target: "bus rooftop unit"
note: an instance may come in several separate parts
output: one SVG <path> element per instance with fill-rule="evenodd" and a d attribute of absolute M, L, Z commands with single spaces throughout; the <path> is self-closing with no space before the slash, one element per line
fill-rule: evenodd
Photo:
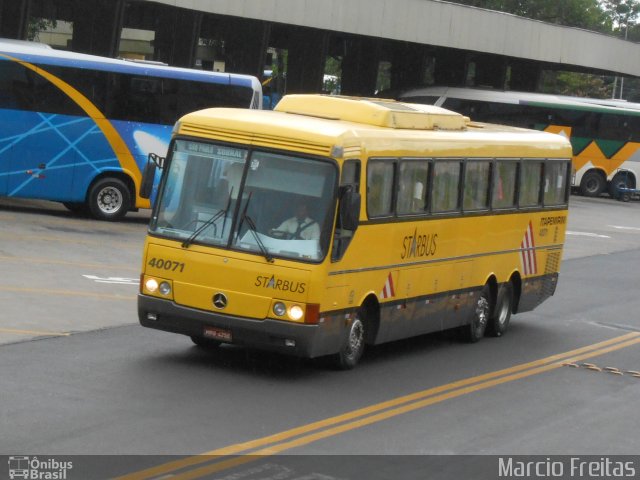
<path fill-rule="evenodd" d="M 274 111 L 210 109 L 188 114 L 177 122 L 167 159 L 152 158 L 144 178 L 152 178 L 157 164 L 164 171 L 144 248 L 138 312 L 142 326 L 188 335 L 198 345 L 209 347 L 228 342 L 305 357 L 329 356 L 341 368 L 353 368 L 368 344 L 376 344 L 456 327 L 473 343 L 488 333 L 500 337 L 507 329 L 512 313 L 530 311 L 555 292 L 567 223 L 571 146 L 564 137 L 537 131 L 475 123 L 456 113 L 432 106 L 366 99 L 312 95 L 285 95 Z"/>

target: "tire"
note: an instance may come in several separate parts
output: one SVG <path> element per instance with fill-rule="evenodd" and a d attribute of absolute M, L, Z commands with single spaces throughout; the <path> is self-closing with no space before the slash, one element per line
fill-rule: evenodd
<path fill-rule="evenodd" d="M 620 188 L 627 188 L 631 189 L 635 188 L 635 181 L 634 177 L 630 174 L 624 173 L 617 173 L 613 178 L 609 185 L 609 193 L 612 198 L 616 198 L 620 197 Z"/>
<path fill-rule="evenodd" d="M 597 197 L 605 190 L 606 186 L 606 182 L 604 176 L 594 170 L 592 170 L 584 174 L 580 184 L 580 191 L 583 196 L 590 197 Z"/>
<path fill-rule="evenodd" d="M 491 295 L 489 286 L 485 285 L 482 290 L 475 303 L 468 326 L 464 326 L 462 331 L 464 340 L 470 343 L 476 343 L 482 338 L 483 338 L 488 324 L 491 312 Z"/>
<path fill-rule="evenodd" d="M 205 349 L 210 349 L 219 347 L 221 344 L 221 342 L 216 340 L 198 336 L 192 336 L 190 337 L 194 344 Z"/>
<path fill-rule="evenodd" d="M 88 198 L 88 203 L 90 212 L 93 217 L 100 220 L 115 221 L 124 217 L 131 207 L 131 194 L 128 188 L 123 181 L 115 178 L 104 178 L 99 180 L 91 187 Z"/>
<path fill-rule="evenodd" d="M 498 337 L 502 336 L 508 328 L 513 308 L 514 297 L 513 288 L 510 282 L 500 288 L 497 300 L 496 305 L 487 325 L 487 334 L 491 336 Z"/>
<path fill-rule="evenodd" d="M 360 310 L 351 323 L 348 330 L 348 337 L 343 347 L 333 358 L 333 363 L 335 367 L 341 370 L 347 370 L 352 369 L 356 366 L 363 354 L 365 346 L 365 323 Z"/>

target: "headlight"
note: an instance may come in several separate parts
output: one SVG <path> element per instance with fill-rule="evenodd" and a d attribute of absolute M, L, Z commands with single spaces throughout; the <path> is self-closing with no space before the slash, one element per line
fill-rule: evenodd
<path fill-rule="evenodd" d="M 283 316 L 286 312 L 286 307 L 282 302 L 278 302 L 273 305 L 273 313 L 277 316 Z"/>
<path fill-rule="evenodd" d="M 299 320 L 303 317 L 304 313 L 303 308 L 297 305 L 293 305 L 289 310 L 289 317 L 295 321 Z"/>
<path fill-rule="evenodd" d="M 166 296 L 170 294 L 171 292 L 171 286 L 168 282 L 164 281 L 159 284 L 159 291 L 161 294 Z"/>
<path fill-rule="evenodd" d="M 154 278 L 149 278 L 145 283 L 145 287 L 149 292 L 153 293 L 157 290 L 159 286 L 157 280 L 153 279 Z"/>

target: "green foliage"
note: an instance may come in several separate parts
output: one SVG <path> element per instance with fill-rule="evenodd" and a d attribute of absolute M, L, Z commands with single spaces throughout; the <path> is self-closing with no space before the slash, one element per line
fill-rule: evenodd
<path fill-rule="evenodd" d="M 593 98 L 611 98 L 612 92 L 612 84 L 603 76 L 573 72 L 560 71 L 560 72 L 545 71 L 542 77 L 540 90 L 544 93 L 551 93 Z"/>
<path fill-rule="evenodd" d="M 40 32 L 53 29 L 57 27 L 57 21 L 55 20 L 42 18 L 30 17 L 29 22 L 27 28 L 27 40 L 34 41 L 38 41 Z"/>
<path fill-rule="evenodd" d="M 557 24 L 587 29 L 602 32 L 610 33 L 613 22 L 610 12 L 604 8 L 604 4 L 619 1 L 638 4 L 638 0 L 504 0 L 458 0 L 456 3 L 505 12 L 524 17 Z"/>

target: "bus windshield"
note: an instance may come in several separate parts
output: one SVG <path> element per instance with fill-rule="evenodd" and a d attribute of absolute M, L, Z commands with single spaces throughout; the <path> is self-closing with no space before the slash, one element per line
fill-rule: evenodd
<path fill-rule="evenodd" d="M 155 213 L 150 224 L 150 232 L 156 235 L 183 240 L 182 246 L 187 248 L 193 243 L 253 252 L 269 259 L 273 257 L 291 258 L 306 261 L 321 261 L 326 255 L 329 243 L 337 179 L 337 167 L 329 161 L 197 141 L 176 140 L 166 167 L 166 174 Z"/>

